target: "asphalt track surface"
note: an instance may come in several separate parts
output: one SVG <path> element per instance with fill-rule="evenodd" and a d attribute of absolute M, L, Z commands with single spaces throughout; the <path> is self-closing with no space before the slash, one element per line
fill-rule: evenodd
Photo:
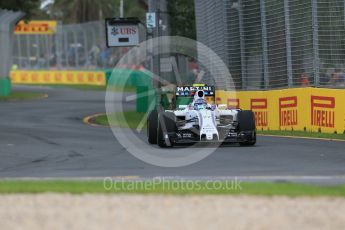
<path fill-rule="evenodd" d="M 218 148 L 215 152 L 203 160 L 191 165 L 177 168 L 166 168 L 150 165 L 139 160 L 126 151 L 115 138 L 109 128 L 101 127 L 93 127 L 83 123 L 82 119 L 87 115 L 105 112 L 105 93 L 100 91 L 86 91 L 63 88 L 35 87 L 18 87 L 22 90 L 33 90 L 48 93 L 48 99 L 25 101 L 0 102 L 0 178 L 95 178 L 112 177 L 119 178 L 124 177 L 143 178 L 164 177 L 172 179 L 207 179 L 212 180 L 237 178 L 249 181 L 288 181 L 327 184 L 340 183 L 345 183 L 345 142 L 341 142 L 259 136 L 257 145 L 253 147 L 240 147 L 236 145 Z"/>

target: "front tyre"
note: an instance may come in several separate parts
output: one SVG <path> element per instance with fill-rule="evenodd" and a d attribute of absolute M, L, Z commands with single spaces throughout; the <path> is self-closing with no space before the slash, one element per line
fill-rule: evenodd
<path fill-rule="evenodd" d="M 158 120 L 157 122 L 158 117 L 158 113 L 156 109 L 153 109 L 149 114 L 147 121 L 147 130 L 148 142 L 151 144 L 157 144 L 157 138 Z"/>
<path fill-rule="evenodd" d="M 157 143 L 159 147 L 171 147 L 173 146 L 173 142 L 169 139 L 169 134 L 175 134 L 177 130 L 176 121 L 176 117 L 174 113 L 170 112 L 161 112 L 158 117 L 158 128 Z"/>

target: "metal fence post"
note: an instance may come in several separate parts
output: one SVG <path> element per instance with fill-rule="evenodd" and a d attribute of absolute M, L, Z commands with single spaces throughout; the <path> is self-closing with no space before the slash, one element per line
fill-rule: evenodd
<path fill-rule="evenodd" d="M 70 67 L 69 58 L 68 54 L 69 50 L 68 34 L 68 31 L 66 30 L 64 30 L 63 35 L 64 50 L 65 54 L 64 55 L 65 65 L 66 67 Z"/>
<path fill-rule="evenodd" d="M 51 68 L 50 61 L 51 63 L 51 53 L 50 44 L 52 43 L 50 43 L 48 35 L 46 35 L 42 38 L 44 38 L 45 48 L 46 52 L 45 57 L 45 67 L 49 69 Z"/>
<path fill-rule="evenodd" d="M 23 66 L 22 67 L 22 62 L 21 58 L 23 57 L 22 53 L 21 38 L 20 40 L 21 36 L 15 36 L 16 40 L 15 38 L 17 45 L 18 54 L 17 57 L 17 61 L 18 65 L 17 66 L 18 68 L 22 68 Z"/>
<path fill-rule="evenodd" d="M 26 38 L 26 44 L 27 52 L 28 68 L 31 69 L 31 44 L 32 44 L 30 40 L 31 40 L 29 35 L 22 35 L 26 37 L 23 38 Z"/>
<path fill-rule="evenodd" d="M 35 41 L 34 39 L 35 44 L 34 48 L 35 48 L 36 63 L 35 68 L 36 70 L 36 68 L 39 69 L 41 68 L 41 62 L 42 58 L 41 56 L 40 41 L 39 37 L 37 34 L 33 37 L 35 37 Z"/>
<path fill-rule="evenodd" d="M 288 87 L 293 87 L 292 65 L 291 48 L 291 42 L 290 23 L 290 17 L 289 4 L 289 0 L 284 0 L 284 6 L 285 24 L 285 30 L 286 44 L 286 48 L 287 66 L 288 83 Z"/>
<path fill-rule="evenodd" d="M 78 45 L 79 45 L 77 37 L 77 31 L 79 30 L 76 30 L 72 32 L 73 34 L 73 43 L 71 49 L 73 53 L 74 51 L 74 62 L 75 60 L 74 66 L 78 68 L 79 68 L 79 57 L 78 53 L 79 49 Z"/>
<path fill-rule="evenodd" d="M 343 22 L 344 26 L 343 24 L 345 30 L 345 2 L 344 0 L 343 11 L 343 16 L 344 16 L 343 20 L 344 20 Z"/>
<path fill-rule="evenodd" d="M 56 33 L 52 38 L 52 52 L 55 58 L 56 63 L 55 63 L 57 68 L 60 69 L 61 69 L 62 63 L 62 55 L 63 45 L 61 44 L 63 39 L 61 27 L 60 22 L 57 23 Z"/>
<path fill-rule="evenodd" d="M 263 61 L 264 79 L 264 87 L 266 90 L 269 86 L 269 79 L 268 60 L 268 53 L 267 34 L 266 15 L 266 11 L 265 0 L 260 0 L 260 9 L 261 17 L 262 35 L 262 49 Z"/>
<path fill-rule="evenodd" d="M 238 0 L 238 9 L 239 23 L 240 41 L 240 46 L 241 64 L 241 75 L 242 89 L 246 89 L 247 85 L 247 79 L 246 75 L 247 70 L 246 66 L 245 49 L 245 41 L 244 30 L 243 15 L 242 0 Z"/>
<path fill-rule="evenodd" d="M 319 86 L 320 74 L 320 66 L 319 53 L 319 49 L 318 44 L 319 46 L 318 33 L 318 17 L 317 4 L 317 0 L 311 0 L 312 6 L 312 20 L 313 40 L 313 65 L 314 79 L 314 83 L 316 87 Z"/>

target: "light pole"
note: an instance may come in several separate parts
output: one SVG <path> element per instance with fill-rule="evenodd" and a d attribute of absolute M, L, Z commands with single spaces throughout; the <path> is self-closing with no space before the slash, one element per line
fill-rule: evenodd
<path fill-rule="evenodd" d="M 148 51 L 151 56 L 150 61 L 151 71 L 152 75 L 153 75 L 152 79 L 153 87 L 155 88 L 156 92 L 156 104 L 159 110 L 161 99 L 161 85 L 159 79 L 158 80 L 155 76 L 159 76 L 160 74 L 160 64 L 159 49 L 158 51 L 160 43 L 156 46 L 153 45 L 151 40 L 150 48 L 151 46 L 151 50 Z M 148 3 L 148 9 L 149 13 L 155 13 L 155 20 L 156 22 L 155 28 L 151 28 L 148 32 L 148 39 L 153 39 L 159 37 L 159 23 L 156 23 L 160 20 L 159 11 L 159 7 L 157 3 L 157 0 L 149 0 Z"/>
<path fill-rule="evenodd" d="M 245 89 L 247 85 L 246 78 L 246 67 L 245 48 L 245 39 L 244 35 L 243 18 L 242 4 L 242 0 L 238 0 L 238 2 L 234 2 L 231 7 L 231 8 L 236 10 L 238 11 L 239 23 L 240 44 L 240 48 L 241 66 L 241 75 L 242 89 Z"/>
<path fill-rule="evenodd" d="M 120 17 L 123 18 L 124 16 L 124 0 L 120 0 Z"/>

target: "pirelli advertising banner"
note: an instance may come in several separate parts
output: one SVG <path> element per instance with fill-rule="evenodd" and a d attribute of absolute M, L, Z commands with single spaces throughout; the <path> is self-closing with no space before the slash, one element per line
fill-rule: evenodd
<path fill-rule="evenodd" d="M 22 20 L 18 22 L 15 28 L 15 34 L 49 34 L 47 35 L 55 34 L 56 32 L 57 25 L 57 21 L 41 21 L 37 20 L 27 21 Z"/>
<path fill-rule="evenodd" d="M 14 71 L 11 71 L 11 79 L 12 83 L 17 84 L 67 84 L 71 85 L 75 84 L 92 85 L 106 85 L 106 80 L 105 75 L 103 71 L 31 71 L 18 70 Z"/>
<path fill-rule="evenodd" d="M 296 130 L 319 131 L 327 133 L 344 133 L 345 129 L 345 90 L 335 89 L 304 88 L 290 89 L 266 91 L 243 91 L 234 93 L 225 91 L 216 91 L 216 100 L 218 104 L 227 104 L 229 108 L 233 108 L 250 109 L 254 111 L 256 119 L 256 125 L 259 130 Z"/>

